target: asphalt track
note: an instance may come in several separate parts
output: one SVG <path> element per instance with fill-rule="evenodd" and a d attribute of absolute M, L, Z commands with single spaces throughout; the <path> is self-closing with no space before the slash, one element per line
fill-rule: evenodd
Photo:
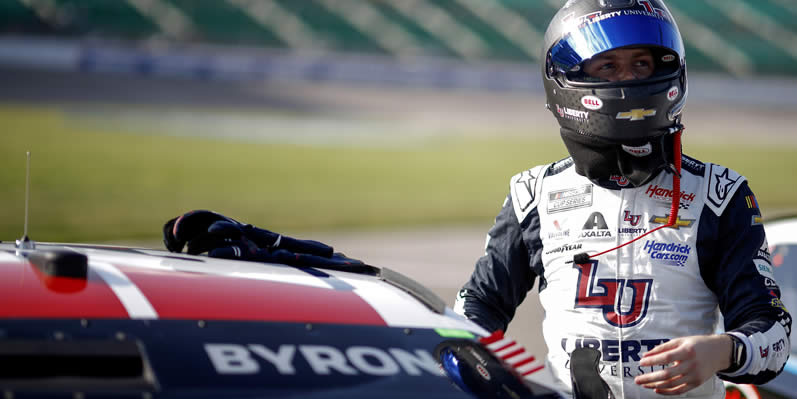
<path fill-rule="evenodd" d="M 55 105 L 78 115 L 127 121 L 140 127 L 149 123 L 172 128 L 180 134 L 215 134 L 242 140 L 297 140 L 316 144 L 325 140 L 332 145 L 347 141 L 345 134 L 356 134 L 365 139 L 377 132 L 386 135 L 427 137 L 459 130 L 482 131 L 522 132 L 532 126 L 538 131 L 558 132 L 555 121 L 544 108 L 541 93 L 527 94 L 455 90 L 393 89 L 370 87 L 343 87 L 329 84 L 201 81 L 182 79 L 152 79 L 139 76 L 0 68 L 0 104 L 26 104 Z M 327 242 L 339 250 L 374 265 L 395 269 L 426 285 L 452 306 L 457 291 L 470 275 L 475 262 L 482 253 L 486 234 L 493 220 L 487 220 L 480 226 L 426 228 L 421 230 L 332 233 L 315 233 L 307 237 Z M 711 142 L 717 138 L 711 135 L 723 131 L 723 140 L 772 141 L 797 148 L 797 135 L 793 134 L 797 111 L 794 84 L 767 83 L 781 88 L 772 93 L 753 83 L 707 79 L 705 84 L 695 84 L 685 116 L 690 139 Z M 531 291 L 507 331 L 539 358 L 548 351 L 541 337 L 542 313 L 535 290 Z M 319 127 L 337 132 L 331 135 L 318 135 Z M 240 110 L 255 111 L 240 115 Z M 507 177 L 517 172 L 507 170 Z"/>

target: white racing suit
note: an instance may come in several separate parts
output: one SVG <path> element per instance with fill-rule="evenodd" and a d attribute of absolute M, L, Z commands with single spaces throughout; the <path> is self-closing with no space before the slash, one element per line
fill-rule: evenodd
<path fill-rule="evenodd" d="M 573 264 L 573 255 L 584 252 L 591 255 L 615 247 L 667 222 L 672 199 L 672 175 L 664 172 L 637 189 L 618 176 L 597 183 L 577 174 L 571 159 L 532 168 L 511 178 L 510 193 L 489 234 L 484 256 L 479 259 L 471 277 L 458 295 L 455 310 L 490 331 L 504 330 L 537 278 L 544 312 L 543 333 L 549 350 L 547 362 L 562 390 L 570 391 L 569 353 L 576 347 L 593 347 L 601 352 L 601 375 L 620 399 L 658 397 L 652 390 L 635 385 L 633 378 L 658 368 L 639 366 L 640 356 L 660 343 L 678 337 L 716 333 L 724 317 L 724 329 L 740 338 L 745 346 L 745 363 L 733 373 L 720 374 L 682 396 L 721 399 L 725 392 L 720 378 L 739 383 L 764 383 L 775 377 L 785 365 L 789 351 L 790 316 L 780 300 L 780 291 L 773 277 L 770 257 L 757 203 L 744 178 L 730 169 L 683 156 L 679 215 L 676 227 L 661 229 L 633 243 L 582 264 Z"/>

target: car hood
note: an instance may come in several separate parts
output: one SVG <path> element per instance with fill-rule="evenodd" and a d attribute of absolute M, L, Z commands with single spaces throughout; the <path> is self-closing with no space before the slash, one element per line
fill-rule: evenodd
<path fill-rule="evenodd" d="M 317 268 L 300 268 L 283 265 L 227 260 L 173 253 L 152 249 L 76 244 L 37 243 L 34 250 L 17 250 L 10 245 L 0 244 L 0 292 L 4 293 L 0 306 L 0 318 L 51 318 L 166 319 L 269 321 L 405 327 L 449 328 L 469 330 L 483 336 L 486 332 L 452 312 L 441 299 L 410 279 L 388 269 L 373 268 L 355 273 Z M 87 256 L 87 270 L 85 276 L 72 277 L 68 271 L 53 272 L 59 265 L 50 258 L 50 265 L 41 265 L 35 256 L 49 253 L 75 253 Z"/>
<path fill-rule="evenodd" d="M 386 268 L 358 267 L 355 272 L 215 259 L 149 249 L 78 244 L 35 243 L 35 249 L 19 249 L 5 242 L 0 245 L 0 389 L 33 397 L 70 394 L 92 397 L 369 397 L 470 397 L 442 376 L 435 354 L 436 348 L 451 340 L 473 340 L 488 333 L 450 310 L 440 299 L 414 281 Z"/>

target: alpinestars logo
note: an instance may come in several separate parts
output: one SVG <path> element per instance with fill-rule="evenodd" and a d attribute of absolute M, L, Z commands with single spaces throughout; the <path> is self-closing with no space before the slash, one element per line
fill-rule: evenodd
<path fill-rule="evenodd" d="M 598 265 L 598 261 L 592 260 L 583 264 L 576 264 L 572 267 L 578 270 L 577 289 L 574 308 L 594 308 L 601 309 L 605 321 L 614 327 L 630 327 L 636 325 L 644 319 L 648 309 L 653 279 L 596 279 Z"/>
<path fill-rule="evenodd" d="M 731 187 L 735 184 L 737 180 L 732 180 L 728 178 L 729 170 L 725 169 L 723 173 L 715 175 L 716 179 L 714 189 L 717 200 L 724 201 Z"/>

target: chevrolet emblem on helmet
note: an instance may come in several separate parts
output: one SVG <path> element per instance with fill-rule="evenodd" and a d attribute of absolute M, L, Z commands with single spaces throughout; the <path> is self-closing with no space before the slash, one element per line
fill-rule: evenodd
<path fill-rule="evenodd" d="M 633 109 L 626 112 L 619 112 L 616 117 L 616 119 L 627 119 L 631 121 L 636 121 L 643 120 L 649 116 L 655 116 L 657 112 L 655 109 L 647 110 L 649 109 Z"/>

